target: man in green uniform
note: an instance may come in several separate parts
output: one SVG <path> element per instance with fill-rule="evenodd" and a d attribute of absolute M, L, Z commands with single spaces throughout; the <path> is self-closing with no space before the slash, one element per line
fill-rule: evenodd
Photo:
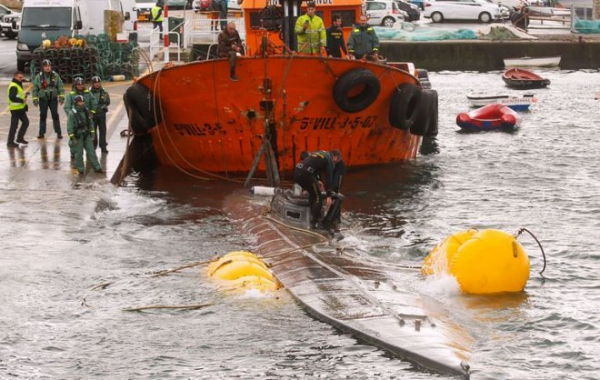
<path fill-rule="evenodd" d="M 373 27 L 367 25 L 367 16 L 360 16 L 360 24 L 354 26 L 347 43 L 350 56 L 350 58 L 359 59 L 366 59 L 376 61 L 378 60 L 379 40 Z"/>
<path fill-rule="evenodd" d="M 96 128 L 96 137 L 94 140 L 94 148 L 98 147 L 98 141 L 102 152 L 103 153 L 108 153 L 106 138 L 106 114 L 108 111 L 108 107 L 110 104 L 110 98 L 109 94 L 102 86 L 100 77 L 94 76 L 92 79 L 92 86 L 89 90 L 96 102 L 97 106 L 96 112 L 93 117 Z"/>
<path fill-rule="evenodd" d="M 75 162 L 75 166 L 80 175 L 84 174 L 84 167 L 83 154 L 84 148 L 86 153 L 88 162 L 90 162 L 95 172 L 103 172 L 102 167 L 97 158 L 93 144 L 93 137 L 95 134 L 91 112 L 85 106 L 85 101 L 83 95 L 76 95 L 74 98 L 74 107 L 69 111 L 68 116 L 67 129 L 70 139 L 69 144 L 74 154 Z"/>
<path fill-rule="evenodd" d="M 27 145 L 29 143 L 23 138 L 26 132 L 29 124 L 29 120 L 27 116 L 28 107 L 26 102 L 27 94 L 23 89 L 22 81 L 24 80 L 22 71 L 17 71 L 14 75 L 12 80 L 8 87 L 7 92 L 8 104 L 11 115 L 11 120 L 7 144 L 7 148 L 12 148 L 19 147 L 19 144 Z M 17 133 L 17 128 L 20 119 L 21 123 L 21 127 Z M 16 134 L 17 138 L 16 143 L 14 140 Z"/>
<path fill-rule="evenodd" d="M 46 131 L 46 122 L 48 109 L 50 109 L 52 118 L 54 131 L 59 139 L 62 138 L 58 108 L 58 103 L 63 104 L 65 99 L 63 82 L 59 75 L 54 70 L 53 72 L 50 60 L 42 60 L 42 70 L 39 74 L 34 76 L 32 81 L 33 87 L 33 104 L 40 107 L 40 118 L 38 139 L 44 138 Z"/>
<path fill-rule="evenodd" d="M 76 77 L 73 82 L 72 90 L 67 94 L 63 109 L 68 115 L 70 111 L 74 106 L 74 100 L 75 96 L 79 95 L 83 96 L 85 103 L 86 108 L 91 112 L 95 113 L 98 106 L 97 105 L 96 100 L 92 95 L 89 90 L 85 89 L 84 84 L 84 80 L 80 77 Z"/>
<path fill-rule="evenodd" d="M 307 2 L 307 12 L 298 18 L 295 25 L 295 33 L 297 37 L 298 52 L 303 54 L 318 55 L 322 54 L 322 50 L 326 47 L 326 30 L 322 19 L 315 14 L 316 10 L 315 2 Z"/>

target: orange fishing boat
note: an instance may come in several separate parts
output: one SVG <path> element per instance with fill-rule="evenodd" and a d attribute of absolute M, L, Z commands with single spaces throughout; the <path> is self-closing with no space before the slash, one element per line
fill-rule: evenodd
<path fill-rule="evenodd" d="M 313 55 L 301 55 L 293 51 L 296 44 L 293 28 L 298 15 L 304 12 L 298 0 L 281 0 L 277 3 L 260 0 L 245 0 L 242 5 L 246 30 L 246 52 L 238 59 L 236 70 L 239 81 L 230 81 L 227 59 L 203 61 L 165 68 L 142 77 L 126 92 L 125 101 L 136 137 L 152 147 L 159 163 L 195 173 L 264 173 L 276 183 L 279 171 L 292 171 L 301 151 L 340 149 L 347 164 L 351 167 L 389 163 L 416 157 L 422 136 L 435 136 L 437 132 L 437 93 L 421 85 L 418 72 L 412 63 L 370 62 Z M 347 25 L 343 30 L 347 38 L 351 30 L 350 23 L 357 23 L 361 13 L 361 0 L 317 0 L 317 14 L 330 26 L 332 14 L 339 14 Z"/>

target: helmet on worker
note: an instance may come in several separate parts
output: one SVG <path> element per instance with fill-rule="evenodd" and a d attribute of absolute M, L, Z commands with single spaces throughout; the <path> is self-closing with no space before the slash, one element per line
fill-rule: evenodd
<path fill-rule="evenodd" d="M 52 65 L 50 60 L 46 59 L 45 59 L 41 62 L 42 70 L 46 72 L 50 72 L 52 69 Z"/>

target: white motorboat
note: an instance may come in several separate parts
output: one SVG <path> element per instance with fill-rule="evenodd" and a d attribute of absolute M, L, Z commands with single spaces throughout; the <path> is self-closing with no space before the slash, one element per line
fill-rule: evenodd
<path fill-rule="evenodd" d="M 513 67 L 525 67 L 523 68 L 532 67 L 557 68 L 560 64 L 561 56 L 556 56 L 552 57 L 542 57 L 538 58 L 530 57 L 504 59 L 504 64 L 506 68 Z"/>
<path fill-rule="evenodd" d="M 528 110 L 530 105 L 537 102 L 535 95 L 531 93 L 514 95 L 506 94 L 495 95 L 487 94 L 471 93 L 467 95 L 467 97 L 470 103 L 471 107 L 482 107 L 490 104 L 497 103 L 508 106 L 510 108 L 516 111 L 524 111 Z"/>

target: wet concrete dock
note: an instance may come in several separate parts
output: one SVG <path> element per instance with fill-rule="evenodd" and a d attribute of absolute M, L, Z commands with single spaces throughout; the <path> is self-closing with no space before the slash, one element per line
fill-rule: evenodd
<path fill-rule="evenodd" d="M 30 123 L 25 136 L 28 145 L 22 145 L 18 148 L 8 148 L 7 144 L 11 115 L 7 105 L 7 87 L 10 82 L 4 81 L 0 83 L 0 181 L 7 183 L 16 177 L 24 175 L 24 168 L 29 174 L 29 187 L 43 186 L 43 183 L 50 180 L 54 182 L 64 180 L 66 184 L 75 181 L 89 181 L 104 178 L 110 179 L 113 175 L 126 150 L 127 138 L 120 136 L 120 131 L 128 129 L 128 119 L 126 115 L 123 99 L 123 94 L 133 81 L 113 82 L 107 82 L 103 84 L 112 99 L 107 116 L 107 128 L 108 154 L 101 154 L 99 147 L 96 152 L 106 174 L 96 174 L 88 164 L 83 179 L 78 175 L 71 162 L 66 129 L 67 125 L 67 116 L 59 105 L 59 112 L 63 139 L 58 139 L 53 130 L 50 111 L 48 115 L 46 137 L 42 139 L 37 139 L 39 131 L 39 108 L 33 106 L 29 97 L 29 110 L 28 115 Z M 31 92 L 31 83 L 25 83 L 25 91 Z M 70 88 L 70 84 L 65 84 L 66 90 Z"/>

